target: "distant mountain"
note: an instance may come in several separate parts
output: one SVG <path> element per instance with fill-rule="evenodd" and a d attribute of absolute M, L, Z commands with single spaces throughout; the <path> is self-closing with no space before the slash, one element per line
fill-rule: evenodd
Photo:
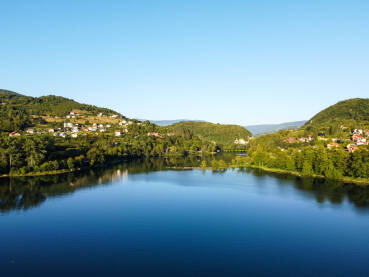
<path fill-rule="evenodd" d="M 253 135 L 247 129 L 242 126 L 237 125 L 221 124 L 216 124 L 207 122 L 191 121 L 184 121 L 167 126 L 168 130 L 177 134 L 183 134 L 188 130 L 192 132 L 193 134 L 198 136 L 205 140 L 210 141 L 214 141 L 220 144 L 229 144 L 234 143 L 235 139 L 242 139 L 246 140 Z"/>
<path fill-rule="evenodd" d="M 347 129 L 360 127 L 364 127 L 369 126 L 369 99 L 359 98 L 353 98 L 355 99 L 350 99 L 339 102 L 323 110 L 310 119 L 304 126 L 305 129 L 312 130 L 329 131 L 327 132 L 333 134 L 340 130 L 342 126 L 348 127 Z"/>
<path fill-rule="evenodd" d="M 288 129 L 297 129 L 304 125 L 307 121 L 305 120 L 301 120 L 303 121 L 298 121 L 282 123 L 278 124 L 270 124 L 254 125 L 244 126 L 255 136 L 262 134 L 271 133 L 281 130 Z"/>
<path fill-rule="evenodd" d="M 189 121 L 196 122 L 204 122 L 206 121 L 198 120 L 181 119 L 178 119 L 174 120 L 150 120 L 151 123 L 161 126 L 168 126 L 176 123 Z M 144 120 L 139 120 L 142 121 L 146 121 Z"/>

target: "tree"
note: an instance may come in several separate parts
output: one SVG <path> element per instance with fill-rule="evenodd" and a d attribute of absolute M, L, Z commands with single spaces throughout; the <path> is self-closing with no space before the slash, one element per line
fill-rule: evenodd
<path fill-rule="evenodd" d="M 74 162 L 73 158 L 69 157 L 67 160 L 67 165 L 70 170 L 73 170 L 74 168 Z"/>
<path fill-rule="evenodd" d="M 305 160 L 303 164 L 303 166 L 301 174 L 304 176 L 313 176 L 314 174 L 311 162 L 309 160 Z"/>

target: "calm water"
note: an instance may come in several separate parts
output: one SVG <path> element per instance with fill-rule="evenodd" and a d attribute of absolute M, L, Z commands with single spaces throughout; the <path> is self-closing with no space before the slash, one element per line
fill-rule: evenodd
<path fill-rule="evenodd" d="M 173 276 L 369 276 L 369 189 L 337 183 L 283 176 L 275 176 L 254 171 L 236 171 L 216 172 L 196 170 L 180 171 L 166 170 L 166 161 L 147 161 L 116 166 L 112 168 L 73 174 L 4 180 L 0 180 L 0 276 Z M 190 161 L 173 161 L 183 164 Z"/>

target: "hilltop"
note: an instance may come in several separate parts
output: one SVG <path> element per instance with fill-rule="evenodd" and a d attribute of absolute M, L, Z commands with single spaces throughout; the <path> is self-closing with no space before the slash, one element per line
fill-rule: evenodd
<path fill-rule="evenodd" d="M 107 116 L 116 115 L 122 118 L 126 118 L 114 111 L 109 109 L 97 107 L 92 105 L 82 104 L 70 99 L 58 96 L 52 95 L 37 97 L 26 96 L 12 91 L 1 89 L 0 92 L 0 132 L 7 132 L 24 130 L 29 127 L 52 125 L 56 123 L 63 123 L 71 113 L 82 115 L 85 120 L 93 120 L 99 114 L 103 114 Z"/>
<path fill-rule="evenodd" d="M 325 132 L 328 134 L 339 134 L 343 129 L 350 130 L 356 128 L 367 128 L 369 125 L 369 99 L 357 98 L 353 98 L 355 99 L 350 99 L 339 102 L 323 110 L 310 119 L 302 128 L 306 130 Z"/>
<path fill-rule="evenodd" d="M 189 130 L 194 134 L 207 141 L 213 141 L 217 143 L 224 144 L 233 144 L 236 139 L 242 139 L 247 141 L 249 137 L 252 137 L 252 134 L 246 129 L 242 126 L 237 125 L 221 124 L 216 124 L 208 122 L 185 121 L 177 123 L 167 126 L 168 130 L 177 134 L 181 134 L 185 130 Z"/>

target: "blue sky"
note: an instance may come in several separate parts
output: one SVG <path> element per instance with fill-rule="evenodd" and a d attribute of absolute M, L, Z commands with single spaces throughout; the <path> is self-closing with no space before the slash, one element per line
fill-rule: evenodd
<path fill-rule="evenodd" d="M 274 123 L 307 119 L 322 109 L 343 99 L 369 96 L 369 1 L 313 1 L 231 1 L 202 0 L 170 1 L 12 1 L 1 0 L 0 5 L 0 87 L 33 96 L 52 94 L 64 96 L 85 103 L 112 108 L 132 118 L 169 119 L 183 118 L 207 120 L 213 122 L 243 124 Z"/>

